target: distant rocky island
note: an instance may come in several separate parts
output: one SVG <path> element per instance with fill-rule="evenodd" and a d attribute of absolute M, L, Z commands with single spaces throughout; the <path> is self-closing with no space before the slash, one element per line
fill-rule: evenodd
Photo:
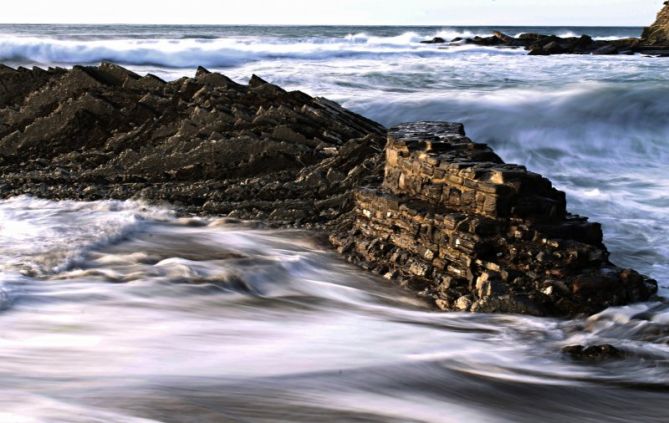
<path fill-rule="evenodd" d="M 487 146 L 468 139 L 461 124 L 427 122 L 411 123 L 389 130 L 324 98 L 313 98 L 299 91 L 289 92 L 254 75 L 245 86 L 200 67 L 195 77 L 166 82 L 153 75 L 140 76 L 113 63 L 97 66 L 39 69 L 0 67 L 0 197 L 29 194 L 44 198 L 88 200 L 135 198 L 170 203 L 183 213 L 224 215 L 318 230 L 328 235 L 333 246 L 351 262 L 419 292 L 442 310 L 521 313 L 542 316 L 575 316 L 592 314 L 614 305 L 621 305 L 654 298 L 658 283 L 631 270 L 618 268 L 609 262 L 600 225 L 567 213 L 565 196 L 545 178 L 517 165 L 506 164 Z"/>
<path fill-rule="evenodd" d="M 656 22 L 645 29 L 639 38 L 634 38 L 611 40 L 595 40 L 587 34 L 579 37 L 561 37 L 554 35 L 547 35 L 532 33 L 527 33 L 514 37 L 495 31 L 492 36 L 487 37 L 459 38 L 448 40 L 438 37 L 422 42 L 426 44 L 451 45 L 471 44 L 476 45 L 515 48 L 523 48 L 528 51 L 530 55 L 583 54 L 605 55 L 632 54 L 640 53 L 652 56 L 669 57 L 669 2 L 665 2 L 665 6 L 659 13 Z"/>

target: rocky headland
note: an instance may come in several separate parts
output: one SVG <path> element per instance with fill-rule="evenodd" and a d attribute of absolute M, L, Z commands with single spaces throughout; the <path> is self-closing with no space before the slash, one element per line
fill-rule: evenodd
<path fill-rule="evenodd" d="M 514 37 L 497 31 L 488 37 L 457 38 L 449 40 L 439 37 L 423 41 L 424 44 L 450 45 L 470 44 L 474 45 L 511 48 L 524 48 L 531 55 L 583 54 L 602 55 L 633 54 L 645 54 L 650 56 L 669 57 L 669 2 L 665 2 L 665 6 L 659 13 L 656 22 L 645 29 L 639 38 L 633 38 L 610 40 L 596 40 L 587 34 L 579 37 L 563 37 L 533 33 L 525 33 Z"/>
<path fill-rule="evenodd" d="M 517 165 L 505 164 L 488 146 L 470 141 L 461 125 L 441 122 L 415 122 L 389 130 L 326 99 L 284 90 L 253 75 L 246 86 L 199 67 L 195 77 L 166 82 L 152 75 L 140 76 L 112 63 L 91 67 L 36 69 L 0 67 L 0 197 L 28 194 L 46 198 L 87 200 L 140 198 L 153 202 L 168 202 L 184 213 L 225 215 L 321 230 L 344 257 L 364 268 L 397 281 L 430 299 L 442 310 L 521 313 L 543 316 L 573 316 L 593 314 L 609 306 L 646 300 L 656 295 L 657 283 L 629 269 L 620 269 L 609 262 L 600 225 L 567 213 L 565 195 L 554 188 L 548 180 Z"/>

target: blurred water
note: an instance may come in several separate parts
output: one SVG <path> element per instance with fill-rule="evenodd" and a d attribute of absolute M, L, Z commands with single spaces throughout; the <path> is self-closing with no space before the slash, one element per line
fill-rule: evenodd
<path fill-rule="evenodd" d="M 52 202 L 21 197 L 0 202 L 0 422 L 183 421 L 298 422 L 329 421 L 409 422 L 666 421 L 669 314 L 664 304 L 643 304 L 608 310 L 585 321 L 563 321 L 504 315 L 435 314 L 415 297 L 344 263 L 310 234 L 296 231 L 271 231 L 255 225 L 200 218 L 178 219 L 171 211 L 131 202 Z M 486 35 L 496 28 L 314 27 L 0 26 L 0 61 L 18 65 L 68 65 L 112 59 L 143 73 L 153 72 L 169 80 L 194 73 L 196 65 L 209 66 L 243 82 L 253 73 L 288 88 L 328 97 L 388 126 L 405 121 L 430 119 L 463 121 L 472 139 L 490 143 L 503 157 L 547 176 L 567 193 L 570 209 L 604 223 L 606 242 L 616 263 L 650 274 L 660 282 L 662 296 L 669 294 L 669 120 L 669 61 L 641 56 L 576 56 L 528 57 L 524 51 L 465 46 L 441 47 L 419 43 L 423 38 Z M 600 364 L 575 363 L 560 354 L 562 345 L 612 343 L 628 353 L 624 360 Z M 510 34 L 532 31 L 562 34 L 587 32 L 602 39 L 639 35 L 640 28 L 499 28 Z"/>
<path fill-rule="evenodd" d="M 668 382 L 667 311 L 650 312 L 643 318 L 633 316 L 654 306 L 650 304 L 612 310 L 584 322 L 501 315 L 476 315 L 434 312 L 414 296 L 346 264 L 306 232 L 269 230 L 219 219 L 177 218 L 169 211 L 131 202 L 53 202 L 20 197 L 0 202 L 0 248 L 2 300 L 0 350 L 0 421 L 126 422 L 131 421 L 302 421 L 442 422 L 447 421 L 559 421 L 571 417 L 584 421 L 660 421 L 665 417 Z M 561 346 L 578 343 L 613 342 L 630 353 L 627 359 L 600 365 L 574 363 L 559 353 Z"/>

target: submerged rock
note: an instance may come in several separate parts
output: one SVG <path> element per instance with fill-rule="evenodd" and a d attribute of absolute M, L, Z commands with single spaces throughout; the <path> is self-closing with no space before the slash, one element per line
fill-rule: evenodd
<path fill-rule="evenodd" d="M 266 220 L 280 224 L 324 229 L 339 252 L 363 267 L 398 281 L 432 299 L 437 307 L 446 310 L 568 316 L 593 313 L 609 306 L 646 300 L 657 291 L 656 283 L 631 270 L 619 269 L 609 262 L 599 225 L 567 213 L 564 193 L 554 189 L 548 180 L 519 166 L 506 164 L 487 146 L 467 139 L 461 124 L 416 122 L 390 130 L 384 154 L 385 128 L 324 98 L 313 98 L 299 91 L 289 92 L 254 75 L 246 86 L 199 67 L 194 78 L 184 78 L 168 83 L 152 75 L 142 76 L 107 62 L 97 67 L 34 69 L 0 67 L 0 197 L 29 194 L 47 198 L 87 200 L 141 198 L 155 202 L 169 202 L 184 212 Z"/>
<path fill-rule="evenodd" d="M 621 359 L 625 356 L 623 352 L 617 348 L 609 344 L 602 345 L 594 345 L 590 346 L 576 345 L 568 346 L 563 348 L 562 352 L 568 355 L 574 360 L 587 361 L 605 361 Z"/>
<path fill-rule="evenodd" d="M 446 40 L 444 38 L 440 37 L 434 37 L 433 39 L 421 41 L 422 44 L 441 44 L 446 43 Z"/>

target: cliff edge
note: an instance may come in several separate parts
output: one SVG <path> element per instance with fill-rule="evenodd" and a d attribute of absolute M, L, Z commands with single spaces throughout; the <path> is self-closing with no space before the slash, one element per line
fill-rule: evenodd
<path fill-rule="evenodd" d="M 669 2 L 664 2 L 665 5 L 658 14 L 655 22 L 649 27 L 645 29 L 642 35 L 642 39 L 645 44 L 655 46 L 669 46 Z"/>

